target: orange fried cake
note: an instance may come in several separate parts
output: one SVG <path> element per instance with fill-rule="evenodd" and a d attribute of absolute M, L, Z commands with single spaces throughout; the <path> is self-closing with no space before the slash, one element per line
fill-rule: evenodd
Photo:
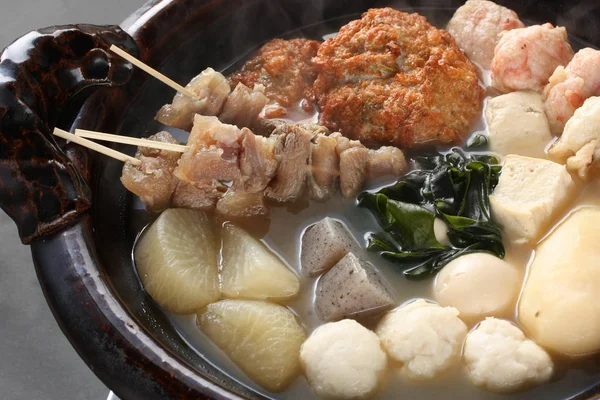
<path fill-rule="evenodd" d="M 342 27 L 337 35 L 321 44 L 316 57 L 312 60 L 319 72 L 313 88 L 321 111 L 320 123 L 333 130 L 339 130 L 344 135 L 370 145 L 395 145 L 401 148 L 409 148 L 426 144 L 446 144 L 460 141 L 468 132 L 473 122 L 481 114 L 483 90 L 479 85 L 475 67 L 461 51 L 448 32 L 436 28 L 427 22 L 426 18 L 417 14 L 409 14 L 389 8 L 368 10 L 360 20 L 353 21 Z"/>

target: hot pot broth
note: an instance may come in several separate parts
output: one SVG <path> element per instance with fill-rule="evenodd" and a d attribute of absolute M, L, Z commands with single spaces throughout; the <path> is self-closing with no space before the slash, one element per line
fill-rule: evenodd
<path fill-rule="evenodd" d="M 283 303 L 294 311 L 309 334 L 323 323 L 314 312 L 314 293 L 318 278 L 307 278 L 300 270 L 300 239 L 307 227 L 325 217 L 331 217 L 341 220 L 357 240 L 364 246 L 366 236 L 379 228 L 374 218 L 368 210 L 356 207 L 356 199 L 344 199 L 338 195 L 324 203 L 312 202 L 304 207 L 271 207 L 270 221 L 264 234 L 265 226 L 258 227 L 255 234 L 275 253 L 279 256 L 297 273 L 301 283 L 300 294 L 296 299 Z M 302 375 L 286 391 L 277 394 L 269 393 L 252 381 L 215 345 L 196 327 L 196 315 L 179 315 L 167 312 L 168 317 L 185 341 L 216 367 L 248 387 L 268 397 L 291 399 L 302 399 L 314 397 L 314 393 Z M 411 382 L 401 378 L 390 368 L 387 373 L 387 382 L 384 389 L 378 393 L 378 398 L 447 398 L 449 392 L 458 398 L 501 398 L 505 396 L 481 390 L 470 383 L 460 368 L 454 368 L 440 377 L 424 383 Z M 590 359 L 578 361 L 566 360 L 553 356 L 555 371 L 551 381 L 523 392 L 509 395 L 514 398 L 564 398 L 598 381 L 600 377 L 596 362 Z M 385 278 L 396 295 L 398 305 L 415 298 L 433 299 L 433 278 L 422 281 L 410 281 L 403 276 L 398 266 L 383 259 L 376 253 L 363 250 L 360 256 L 374 265 Z M 516 266 L 523 266 L 524 278 L 533 254 L 533 246 L 507 245 L 506 259 Z M 600 205 L 600 184 L 590 184 L 564 214 L 568 214 L 584 205 Z M 138 230 L 149 222 L 149 215 L 137 212 L 130 225 Z M 482 116 L 472 132 L 488 132 L 485 120 Z M 168 129 L 181 142 L 186 142 L 187 134 L 175 129 Z M 371 185 L 370 191 L 394 182 L 394 180 L 385 180 Z M 515 310 L 511 314 L 498 316 L 517 323 Z M 137 198 L 132 207 L 138 211 L 145 208 Z M 489 87 L 486 91 L 486 100 L 498 94 Z M 585 45 L 570 37 L 572 46 L 576 49 Z M 483 82 L 487 83 L 488 72 L 483 70 Z M 293 115 L 299 119 L 304 119 L 307 115 L 300 113 Z"/>

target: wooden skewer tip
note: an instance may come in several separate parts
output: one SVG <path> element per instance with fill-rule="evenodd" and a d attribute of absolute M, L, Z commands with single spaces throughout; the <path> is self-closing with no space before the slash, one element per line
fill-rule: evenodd
<path fill-rule="evenodd" d="M 188 150 L 187 146 L 178 144 L 161 142 L 148 139 L 133 138 L 131 137 L 112 134 L 80 129 L 75 129 L 75 135 L 83 138 L 107 141 L 117 143 L 140 146 L 183 153 Z"/>
<path fill-rule="evenodd" d="M 141 165 L 141 160 L 136 158 L 101 145 L 91 141 L 58 128 L 55 128 L 53 132 L 54 136 L 60 137 L 66 140 L 73 142 L 90 149 L 121 161 L 125 162 L 129 162 L 134 165 L 137 166 Z"/>
<path fill-rule="evenodd" d="M 141 61 L 115 45 L 111 45 L 110 50 L 133 64 L 167 85 L 179 92 L 190 97 L 194 99 L 198 98 L 196 94 L 192 91 L 182 86 L 176 82 Z"/>

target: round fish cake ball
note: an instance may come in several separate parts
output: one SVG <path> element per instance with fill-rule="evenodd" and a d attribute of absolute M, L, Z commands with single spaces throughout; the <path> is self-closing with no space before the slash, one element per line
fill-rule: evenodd
<path fill-rule="evenodd" d="M 458 363 L 462 344 L 467 332 L 467 327 L 458 317 L 459 312 L 454 308 L 442 306 L 419 299 L 401 306 L 387 313 L 376 328 L 376 332 L 391 359 L 403 364 L 401 373 L 409 379 L 418 380 L 424 380 L 434 378 L 451 366 Z"/>
<path fill-rule="evenodd" d="M 521 90 L 532 90 L 540 92 L 556 68 L 568 64 L 573 57 L 573 51 L 568 41 L 567 33 L 564 27 L 555 27 L 549 23 L 542 25 L 536 25 L 511 30 L 503 34 L 495 50 L 491 66 L 493 87 L 504 93 Z"/>
<path fill-rule="evenodd" d="M 532 341 L 526 338 L 521 330 L 508 321 L 494 318 L 487 318 L 469 333 L 465 341 L 463 356 L 467 369 L 468 378 L 476 385 L 492 391 L 505 393 L 515 391 L 536 384 L 540 384 L 549 380 L 553 372 L 553 363 L 548 353 Z"/>
<path fill-rule="evenodd" d="M 514 307 L 522 281 L 522 275 L 514 266 L 488 253 L 472 253 L 460 257 L 452 261 L 443 268 L 437 276 L 434 285 L 434 291 L 437 301 L 443 306 L 450 306 L 455 308 L 460 312 L 460 316 L 465 319 L 480 319 L 487 316 L 501 316 L 509 312 Z"/>
<path fill-rule="evenodd" d="M 469 0 L 457 10 L 447 25 L 447 29 L 470 60 L 477 63 L 484 69 L 489 69 L 494 55 L 494 50 L 499 40 L 499 32 L 525 27 L 515 12 L 491 1 L 483 0 Z"/>
<path fill-rule="evenodd" d="M 387 368 L 387 357 L 376 334 L 361 325 L 353 320 L 343 320 L 338 322 L 328 323 L 316 329 L 304 343 L 300 351 L 300 358 L 303 369 L 308 381 L 320 398 L 351 399 L 361 399 L 369 397 L 379 388 Z"/>
<path fill-rule="evenodd" d="M 600 51 L 590 48 L 585 48 L 578 51 L 566 67 L 558 66 L 549 79 L 549 83 L 544 89 L 545 109 L 551 129 L 554 134 L 560 135 L 568 121 L 579 107 L 581 107 L 585 100 L 591 97 L 600 95 Z"/>

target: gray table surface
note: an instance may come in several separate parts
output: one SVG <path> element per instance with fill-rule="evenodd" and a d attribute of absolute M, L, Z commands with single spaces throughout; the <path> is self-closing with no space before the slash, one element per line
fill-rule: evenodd
<path fill-rule="evenodd" d="M 0 400 L 64 400 L 107 399 L 108 390 L 85 365 L 62 334 L 45 301 L 35 275 L 29 248 L 20 243 L 15 226 L 4 213 L 0 212 Z M 13 40 L 33 29 L 57 24 L 78 23 L 90 23 L 101 24 L 118 23 L 143 4 L 146 0 L 0 0 L 0 47 L 5 47 Z"/>

